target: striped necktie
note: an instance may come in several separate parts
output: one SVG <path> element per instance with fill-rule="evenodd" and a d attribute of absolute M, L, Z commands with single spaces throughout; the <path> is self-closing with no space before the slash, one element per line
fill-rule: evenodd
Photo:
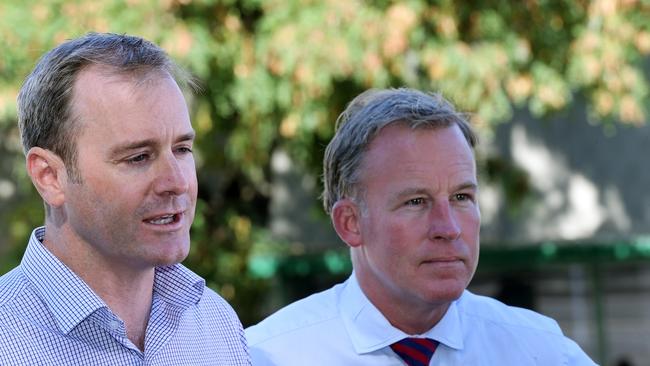
<path fill-rule="evenodd" d="M 428 366 L 431 358 L 436 349 L 438 342 L 427 338 L 406 338 L 391 345 L 391 349 L 405 361 L 408 366 Z"/>

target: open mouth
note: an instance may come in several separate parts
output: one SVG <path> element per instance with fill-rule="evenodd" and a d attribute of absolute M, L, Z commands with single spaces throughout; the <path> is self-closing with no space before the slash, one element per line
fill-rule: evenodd
<path fill-rule="evenodd" d="M 159 216 L 149 219 L 144 220 L 144 222 L 155 225 L 167 225 L 177 223 L 180 219 L 180 214 L 167 214 L 169 215 L 165 215 Z"/>

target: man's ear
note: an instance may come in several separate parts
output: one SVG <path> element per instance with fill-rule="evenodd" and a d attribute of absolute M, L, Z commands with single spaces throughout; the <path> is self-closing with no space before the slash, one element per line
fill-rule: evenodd
<path fill-rule="evenodd" d="M 33 147 L 27 152 L 26 159 L 26 169 L 31 179 L 33 184 L 45 202 L 53 207 L 59 207 L 65 202 L 64 191 L 64 185 L 67 178 L 65 166 L 61 158 L 56 154 L 48 150 L 38 147 Z"/>
<path fill-rule="evenodd" d="M 360 226 L 361 210 L 359 206 L 350 199 L 343 199 L 336 202 L 332 208 L 331 217 L 335 231 L 342 240 L 351 247 L 359 247 L 362 243 L 362 238 Z"/>

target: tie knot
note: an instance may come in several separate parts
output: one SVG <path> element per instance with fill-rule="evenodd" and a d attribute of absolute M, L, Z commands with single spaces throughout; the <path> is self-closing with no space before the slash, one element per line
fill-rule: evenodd
<path fill-rule="evenodd" d="M 428 366 L 431 358 L 436 349 L 438 342 L 427 338 L 406 338 L 391 345 L 391 349 L 405 361 L 408 366 Z"/>

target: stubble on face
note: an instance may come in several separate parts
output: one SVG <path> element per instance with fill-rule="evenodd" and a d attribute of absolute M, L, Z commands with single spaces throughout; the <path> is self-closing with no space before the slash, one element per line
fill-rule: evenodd
<path fill-rule="evenodd" d="M 145 82 L 135 83 L 130 79 L 108 74 L 104 71 L 91 68 L 81 72 L 75 85 L 75 115 L 83 129 L 77 141 L 78 166 L 82 181 L 69 183 L 66 194 L 68 222 L 78 239 L 97 260 L 129 267 L 151 268 L 180 262 L 187 256 L 189 249 L 189 229 L 193 220 L 196 198 L 196 174 L 193 157 L 179 148 L 192 143 L 184 140 L 193 135 L 185 101 L 177 85 L 168 75 L 150 74 Z M 182 220 L 182 227 L 172 230 L 150 230 L 145 221 L 167 213 L 174 214 L 173 220 Z M 135 147 L 121 155 L 113 156 L 110 152 L 114 146 L 135 141 Z M 148 160 L 141 163 L 128 160 L 140 153 Z M 183 180 L 182 187 L 177 184 L 172 180 Z M 159 187 L 169 185 L 169 193 Z"/>

